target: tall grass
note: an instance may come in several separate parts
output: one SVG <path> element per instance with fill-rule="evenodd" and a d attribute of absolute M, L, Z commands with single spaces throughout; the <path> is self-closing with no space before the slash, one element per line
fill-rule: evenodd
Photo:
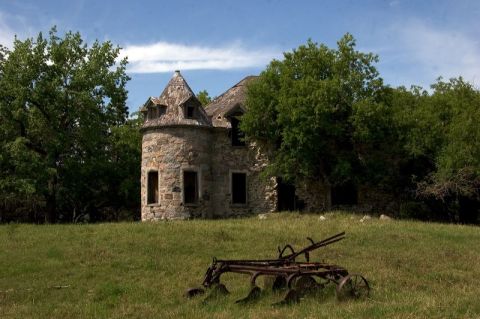
<path fill-rule="evenodd" d="M 220 220 L 202 220 L 136 223 L 82 225 L 20 225 L 12 224 L 0 226 L 0 318 L 350 318 L 480 318 L 480 227 L 401 221 L 382 221 L 375 219 L 360 224 L 358 216 L 340 213 L 326 213 L 327 220 L 320 221 L 317 215 L 284 214 L 271 214 L 265 221 L 255 218 Z M 348 238 L 311 254 L 311 258 L 342 265 L 351 272 L 364 274 L 372 286 L 371 298 L 364 301 L 338 303 L 332 286 L 316 297 L 307 297 L 299 304 L 283 307 L 271 307 L 272 303 L 281 299 L 283 295 L 266 292 L 257 303 L 245 306 L 234 304 L 234 300 L 245 296 L 249 288 L 249 277 L 230 274 L 221 277 L 232 295 L 203 304 L 202 297 L 186 300 L 183 295 L 186 288 L 200 285 L 204 273 L 214 256 L 224 258 L 264 258 L 277 257 L 276 246 L 289 243 L 299 248 L 307 244 L 306 235 L 318 240 L 345 230 Z"/>

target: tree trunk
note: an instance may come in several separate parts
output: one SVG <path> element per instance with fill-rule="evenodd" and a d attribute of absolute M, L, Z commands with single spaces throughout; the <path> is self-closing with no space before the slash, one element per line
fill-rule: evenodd
<path fill-rule="evenodd" d="M 55 175 L 49 183 L 49 187 L 48 193 L 46 196 L 46 209 L 45 222 L 48 223 L 55 223 L 57 218 L 56 204 L 56 194 L 57 182 L 57 178 Z"/>

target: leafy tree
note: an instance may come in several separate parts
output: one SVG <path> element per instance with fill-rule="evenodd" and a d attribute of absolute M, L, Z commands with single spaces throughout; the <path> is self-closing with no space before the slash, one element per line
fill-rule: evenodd
<path fill-rule="evenodd" d="M 375 54 L 358 52 L 355 48 L 355 40 L 349 33 L 338 41 L 336 49 L 331 49 L 322 44 L 318 45 L 310 40 L 291 52 L 284 53 L 284 59 L 272 61 L 258 79 L 249 85 L 247 95 L 247 113 L 243 116 L 241 127 L 250 139 L 266 142 L 277 146 L 266 174 L 281 176 L 288 180 L 301 179 L 320 179 L 333 185 L 358 180 L 368 164 L 376 162 L 367 158 L 375 143 L 389 143 L 385 136 L 391 137 L 388 119 L 382 116 L 390 112 L 386 103 L 389 93 L 373 64 L 379 60 Z"/>
<path fill-rule="evenodd" d="M 112 126 L 106 144 L 104 152 L 97 154 L 95 161 L 88 163 L 76 163 L 65 175 L 59 194 L 62 206 L 60 210 L 63 220 L 74 221 L 82 220 L 95 221 L 130 220 L 139 218 L 136 213 L 140 204 L 140 186 L 141 136 L 139 129 L 142 121 L 136 112 L 136 117 L 128 119 L 124 124 Z"/>
<path fill-rule="evenodd" d="M 480 186 L 480 132 L 477 124 L 480 119 L 480 92 L 461 78 L 453 78 L 446 82 L 440 79 L 433 85 L 431 94 L 425 91 L 420 93 L 418 89 L 411 91 L 414 103 L 405 103 L 405 109 L 399 113 L 404 122 L 410 127 L 405 139 L 405 150 L 418 161 L 422 160 L 428 164 L 428 169 L 424 170 L 424 174 L 417 179 L 418 186 L 417 193 L 422 196 L 431 196 L 446 203 L 453 202 L 458 206 L 458 216 L 450 217 L 464 221 L 476 221 L 479 206 Z"/>
<path fill-rule="evenodd" d="M 196 96 L 200 102 L 201 102 L 202 106 L 206 106 L 207 104 L 211 102 L 212 99 L 211 98 L 206 90 L 201 90 Z"/>
<path fill-rule="evenodd" d="M 46 207 L 46 222 L 56 222 L 58 209 L 67 202 L 69 197 L 75 198 L 77 194 L 68 185 L 74 179 L 88 184 L 91 189 L 102 187 L 90 182 L 84 178 L 96 174 L 101 175 L 102 167 L 98 163 L 108 162 L 104 155 L 109 148 L 109 139 L 116 126 L 123 124 L 128 114 L 126 104 L 127 93 L 125 86 L 129 78 L 125 73 L 126 59 L 116 63 L 120 48 L 113 46 L 109 41 L 102 43 L 96 41 L 89 47 L 83 41 L 79 33 L 67 32 L 63 38 L 59 37 L 54 27 L 46 38 L 40 33 L 36 39 L 19 40 L 15 39 L 12 51 L 7 55 L 2 64 L 2 75 L 0 79 L 0 112 L 2 136 L 0 186 L 3 197 L 11 196 L 38 199 L 38 205 Z"/>
<path fill-rule="evenodd" d="M 433 121 L 435 130 L 439 133 L 436 142 L 435 162 L 437 170 L 432 176 L 432 185 L 426 189 L 441 198 L 449 194 L 457 194 L 469 197 L 478 197 L 480 184 L 480 135 L 480 130 L 478 124 L 480 120 L 480 92 L 470 84 L 459 78 L 444 82 L 440 80 L 432 86 L 434 91 L 429 105 L 430 109 L 436 109 L 432 113 L 435 117 Z"/>

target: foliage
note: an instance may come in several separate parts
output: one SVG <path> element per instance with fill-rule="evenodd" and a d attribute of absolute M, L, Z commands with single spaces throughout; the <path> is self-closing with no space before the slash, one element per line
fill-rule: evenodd
<path fill-rule="evenodd" d="M 373 64 L 379 59 L 371 53 L 363 53 L 355 50 L 355 39 L 347 33 L 338 43 L 337 49 L 331 49 L 323 45 L 318 45 L 310 40 L 292 52 L 284 53 L 284 60 L 274 60 L 249 87 L 247 98 L 248 111 L 242 119 L 242 128 L 250 138 L 267 141 L 276 144 L 277 148 L 269 169 L 271 175 L 279 175 L 289 180 L 309 178 L 314 179 L 320 178 L 331 184 L 340 184 L 359 177 L 363 165 L 360 154 L 365 144 L 383 141 L 388 123 L 383 123 L 383 113 L 388 112 L 384 104 L 385 94 L 382 80 Z M 375 119 L 375 125 L 369 124 Z"/>
<path fill-rule="evenodd" d="M 95 194 L 112 192 L 110 184 L 115 180 L 108 172 L 116 173 L 115 148 L 115 136 L 119 134 L 119 130 L 127 130 L 129 125 L 125 124 L 128 113 L 126 105 L 127 92 L 125 86 L 129 78 L 125 73 L 126 59 L 116 62 L 120 48 L 113 46 L 111 42 L 95 42 L 89 47 L 83 41 L 79 33 L 67 32 L 62 39 L 54 27 L 45 39 L 41 32 L 36 39 L 15 40 L 13 48 L 4 59 L 0 81 L 0 113 L 1 123 L 0 192 L 2 199 L 21 198 L 38 201 L 37 205 L 45 208 L 47 221 L 53 222 L 57 219 L 59 210 L 73 216 L 80 206 L 89 205 L 85 198 L 96 200 L 96 205 L 109 198 L 96 199 Z"/>
<path fill-rule="evenodd" d="M 212 98 L 211 98 L 206 90 L 203 90 L 199 92 L 198 93 L 196 96 L 201 103 L 203 107 L 204 106 L 205 106 L 211 102 Z"/>
<path fill-rule="evenodd" d="M 356 185 L 372 186 L 395 196 L 400 203 L 399 215 L 424 219 L 439 219 L 448 221 L 477 222 L 480 208 L 480 91 L 460 77 L 445 81 L 440 78 L 428 91 L 417 86 L 393 88 L 384 85 L 375 65 L 379 58 L 375 54 L 356 51 L 356 41 L 349 33 L 339 40 L 335 49 L 309 41 L 291 52 L 285 53 L 282 60 L 273 60 L 255 81 L 250 82 L 247 93 L 247 111 L 241 121 L 241 127 L 248 139 L 268 145 L 272 150 L 265 175 L 282 177 L 286 181 L 315 180 L 335 186 Z M 127 90 L 126 60 L 117 61 L 120 49 L 108 41 L 87 46 L 78 33 L 69 32 L 59 38 L 54 27 L 46 38 L 40 33 L 36 39 L 16 40 L 11 51 L 0 45 L 0 221 L 98 221 L 139 218 L 135 214 L 140 204 L 141 114 L 128 115 L 126 104 Z M 204 106 L 212 100 L 204 89 L 196 95 Z"/>
<path fill-rule="evenodd" d="M 403 146 L 411 162 L 415 163 L 417 170 L 410 171 L 416 182 L 416 192 L 418 196 L 430 201 L 430 197 L 441 201 L 449 216 L 450 220 L 466 222 L 476 222 L 480 206 L 479 198 L 480 194 L 480 132 L 477 124 L 480 119 L 480 91 L 459 77 L 444 81 L 440 78 L 432 87 L 431 93 L 414 86 L 408 91 L 401 87 L 398 91 L 404 98 L 396 101 L 395 112 L 395 122 L 403 128 L 402 135 Z"/>
<path fill-rule="evenodd" d="M 60 193 L 63 200 L 62 219 L 70 221 L 92 221 L 138 219 L 139 216 L 131 213 L 138 210 L 140 203 L 140 167 L 141 137 L 139 129 L 143 120 L 139 117 L 128 119 L 124 124 L 112 126 L 106 142 L 107 147 L 102 154 L 98 154 L 95 161 L 88 165 L 82 164 L 72 168 L 65 177 Z M 140 115 L 136 112 L 135 117 Z"/>
<path fill-rule="evenodd" d="M 337 48 L 333 49 L 309 41 L 291 52 L 284 53 L 284 60 L 273 60 L 256 80 L 249 85 L 247 95 L 247 112 L 243 117 L 241 126 L 249 139 L 275 146 L 266 174 L 270 176 L 280 176 L 290 181 L 307 179 L 320 180 L 333 186 L 351 182 L 355 184 L 370 185 L 393 194 L 401 201 L 414 202 L 434 209 L 441 219 L 475 222 L 480 208 L 479 194 L 480 178 L 480 131 L 477 124 L 480 118 L 480 92 L 461 78 L 444 81 L 440 79 L 433 85 L 431 93 L 418 86 L 393 88 L 384 85 L 374 65 L 378 60 L 376 55 L 356 51 L 354 38 L 347 33 L 337 44 Z M 437 200 L 443 201 L 443 206 L 438 205 Z M 471 216 L 465 219 L 462 214 Z"/>
<path fill-rule="evenodd" d="M 422 131 L 423 135 L 418 140 L 423 142 L 426 136 L 428 140 L 422 144 L 429 144 L 435 159 L 436 169 L 431 176 L 429 185 L 425 185 L 424 190 L 440 198 L 444 198 L 453 194 L 469 197 L 478 197 L 480 184 L 480 136 L 480 129 L 478 125 L 480 121 L 480 91 L 476 90 L 471 84 L 465 82 L 461 77 L 445 82 L 440 80 L 432 86 L 433 93 L 429 102 L 419 117 L 424 117 L 431 124 L 428 130 Z M 435 133 L 435 138 L 431 136 Z"/>
<path fill-rule="evenodd" d="M 6 318 L 287 318 L 480 318 L 480 267 L 471 266 L 480 264 L 480 234 L 477 227 L 406 221 L 383 221 L 375 218 L 365 223 L 359 223 L 360 216 L 335 212 L 323 214 L 327 220 L 319 221 L 318 216 L 298 213 L 269 214 L 267 221 L 253 218 L 218 220 L 173 221 L 154 223 L 132 223 L 72 225 L 30 225 L 16 224 L 0 225 L 0 318 Z M 347 239 L 311 253 L 310 258 L 344 266 L 351 272 L 364 274 L 371 284 L 372 292 L 370 300 L 338 303 L 333 286 L 329 285 L 318 295 L 305 297 L 300 303 L 282 307 L 271 307 L 272 303 L 282 299 L 286 292 L 275 293 L 265 290 L 258 302 L 242 307 L 233 302 L 247 295 L 250 288 L 249 275 L 224 275 L 221 280 L 232 294 L 202 305 L 205 295 L 186 300 L 184 293 L 187 288 L 199 286 L 213 256 L 220 258 L 277 258 L 276 247 L 291 243 L 295 249 L 308 244 L 305 235 L 317 240 L 345 230 Z M 256 282 L 263 288 L 264 280 L 260 277 Z"/>

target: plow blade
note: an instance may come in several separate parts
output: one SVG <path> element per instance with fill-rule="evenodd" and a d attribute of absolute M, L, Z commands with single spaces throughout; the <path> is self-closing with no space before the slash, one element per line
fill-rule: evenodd
<path fill-rule="evenodd" d="M 272 304 L 275 306 L 289 305 L 290 304 L 297 303 L 300 301 L 300 297 L 298 292 L 294 289 L 290 289 L 287 293 L 283 300 L 279 302 Z"/>
<path fill-rule="evenodd" d="M 201 288 L 190 288 L 186 290 L 185 295 L 187 298 L 191 298 L 205 293 L 205 290 Z"/>
<path fill-rule="evenodd" d="M 237 300 L 235 303 L 243 304 L 252 302 L 258 299 L 260 299 L 259 298 L 261 294 L 261 289 L 257 286 L 253 286 L 249 293 L 245 298 Z"/>
<path fill-rule="evenodd" d="M 220 283 L 221 284 L 217 284 L 213 285 L 208 295 L 203 301 L 204 304 L 208 303 L 208 301 L 224 296 L 228 295 L 230 293 L 226 287 L 225 285 Z"/>

